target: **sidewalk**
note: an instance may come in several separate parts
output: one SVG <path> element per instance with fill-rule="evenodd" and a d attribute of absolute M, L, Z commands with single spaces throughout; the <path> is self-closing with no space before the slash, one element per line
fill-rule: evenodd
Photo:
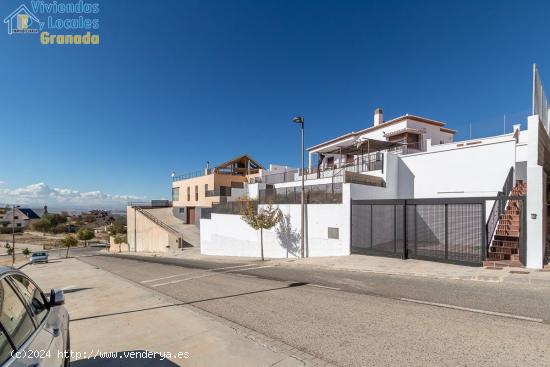
<path fill-rule="evenodd" d="M 291 267 L 309 267 L 319 269 L 346 271 L 366 272 L 404 276 L 425 277 L 439 279 L 448 279 L 526 284 L 526 283 L 550 286 L 550 271 L 543 271 L 535 269 L 516 268 L 489 269 L 481 267 L 473 267 L 436 262 L 410 259 L 406 260 L 384 257 L 360 255 L 352 255 L 340 257 L 323 257 L 299 259 L 274 260 L 270 262 Z"/>
<path fill-rule="evenodd" d="M 81 354 L 81 360 L 98 351 L 102 353 L 132 351 L 152 351 L 171 355 L 170 361 L 178 365 L 196 366 L 304 366 L 303 361 L 293 356 L 282 348 L 271 348 L 267 338 L 250 330 L 238 327 L 232 327 L 213 316 L 188 306 L 182 306 L 175 300 L 130 282 L 110 273 L 75 259 L 61 259 L 54 262 L 27 267 L 23 269 L 46 292 L 55 287 L 65 289 L 66 297 L 66 306 L 70 314 L 71 346 L 73 351 Z M 83 366 L 101 366 L 105 360 L 95 362 L 89 359 L 81 361 Z M 158 365 L 151 360 L 147 365 Z"/>
<path fill-rule="evenodd" d="M 366 272 L 403 276 L 425 277 L 430 278 L 494 282 L 498 283 L 502 282 L 522 284 L 533 284 L 550 286 L 550 271 L 533 269 L 516 268 L 489 269 L 481 267 L 474 267 L 438 262 L 409 259 L 405 260 L 378 256 L 356 255 L 329 257 L 315 257 L 302 259 L 298 258 L 280 259 L 269 259 L 265 261 L 264 265 L 270 265 L 343 271 Z M 192 251 L 185 251 L 177 254 L 163 253 L 122 252 L 123 255 L 156 257 L 225 263 L 258 263 L 260 258 L 228 257 L 201 255 L 197 248 Z"/>

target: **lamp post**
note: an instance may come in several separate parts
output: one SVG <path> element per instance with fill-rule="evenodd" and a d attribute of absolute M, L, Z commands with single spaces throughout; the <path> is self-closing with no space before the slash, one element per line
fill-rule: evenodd
<path fill-rule="evenodd" d="M 305 223 L 305 178 L 304 173 L 305 175 L 304 166 L 304 118 L 301 116 L 297 116 L 292 119 L 293 122 L 301 125 L 301 257 L 304 258 L 305 256 L 305 229 L 304 231 Z"/>

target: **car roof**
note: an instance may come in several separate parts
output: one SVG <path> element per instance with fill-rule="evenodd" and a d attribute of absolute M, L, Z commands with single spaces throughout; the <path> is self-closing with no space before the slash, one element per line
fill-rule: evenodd
<path fill-rule="evenodd" d="M 7 273 L 12 272 L 22 273 L 22 272 L 14 268 L 7 266 L 0 266 L 0 277 Z"/>

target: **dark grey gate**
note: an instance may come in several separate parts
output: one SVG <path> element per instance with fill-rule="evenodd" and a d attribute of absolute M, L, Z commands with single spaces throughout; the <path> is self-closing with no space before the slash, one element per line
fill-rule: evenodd
<path fill-rule="evenodd" d="M 485 205 L 487 198 L 448 198 L 442 199 L 382 200 L 352 200 L 351 225 L 351 253 L 363 253 L 406 258 L 412 258 L 478 265 L 487 257 L 487 240 L 485 214 Z"/>

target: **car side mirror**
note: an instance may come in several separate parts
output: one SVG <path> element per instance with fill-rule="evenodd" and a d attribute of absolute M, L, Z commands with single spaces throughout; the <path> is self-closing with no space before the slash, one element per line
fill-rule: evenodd
<path fill-rule="evenodd" d="M 55 289 L 51 289 L 50 294 L 49 306 L 51 307 L 56 306 L 63 305 L 65 301 L 64 293 L 62 289 L 53 288 Z"/>

